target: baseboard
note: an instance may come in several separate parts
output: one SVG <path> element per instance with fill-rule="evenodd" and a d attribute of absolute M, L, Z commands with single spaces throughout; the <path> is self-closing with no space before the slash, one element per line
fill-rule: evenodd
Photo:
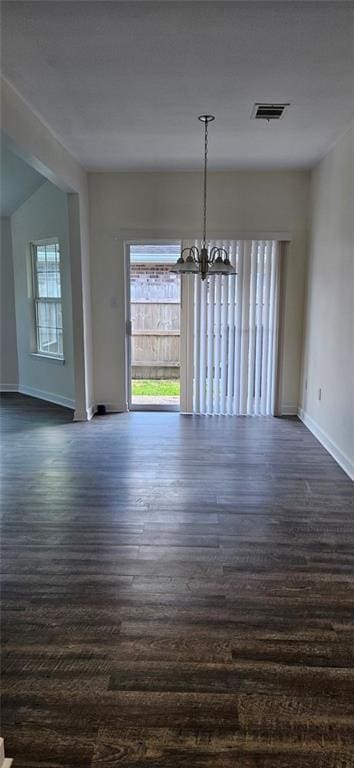
<path fill-rule="evenodd" d="M 87 409 L 75 409 L 73 419 L 74 422 L 86 421 L 90 421 L 93 417 L 96 411 L 96 409 L 94 405 L 90 405 Z"/>
<path fill-rule="evenodd" d="M 18 384 L 0 384 L 0 392 L 4 392 L 5 393 L 7 392 L 12 393 L 16 393 L 19 391 Z M 1 764 L 0 767 L 1 768 Z"/>
<path fill-rule="evenodd" d="M 17 390 L 19 393 L 27 395 L 43 400 L 74 410 L 75 408 L 75 401 L 71 399 L 55 394 L 51 393 L 35 388 L 30 387 L 20 384 Z"/>
<path fill-rule="evenodd" d="M 319 441 L 351 479 L 354 481 L 354 463 L 341 450 L 310 416 L 304 409 L 299 408 L 297 414 L 301 420 L 305 425 Z"/>
<path fill-rule="evenodd" d="M 86 411 L 87 416 L 87 420 L 90 421 L 92 419 L 96 412 L 96 406 L 93 404 L 92 403 Z"/>
<path fill-rule="evenodd" d="M 66 407 L 74 411 L 73 421 L 90 421 L 96 413 L 97 407 L 95 404 L 91 404 L 87 409 L 75 409 L 75 401 L 71 399 L 67 398 L 41 390 L 23 385 L 0 384 L 0 392 L 11 392 L 25 394 L 43 400 Z M 128 411 L 128 406 L 126 402 L 118 402 L 114 403 L 106 403 L 106 413 L 119 413 Z"/>
<path fill-rule="evenodd" d="M 296 405 L 281 405 L 280 412 L 280 416 L 294 416 L 298 415 L 298 409 Z"/>
<path fill-rule="evenodd" d="M 13 760 L 10 758 L 6 758 L 5 756 L 4 739 L 0 737 L 0 768 L 9 768 L 13 765 Z"/>
<path fill-rule="evenodd" d="M 106 412 L 109 413 L 118 413 L 127 412 L 128 410 L 128 406 L 126 402 L 117 402 L 115 403 L 106 403 Z"/>
<path fill-rule="evenodd" d="M 79 409 L 75 410 L 74 415 L 74 421 L 87 421 L 91 420 L 97 411 L 97 405 L 93 404 L 87 410 Z M 113 413 L 119 413 L 128 411 L 127 403 L 104 403 L 106 410 L 106 414 Z"/>

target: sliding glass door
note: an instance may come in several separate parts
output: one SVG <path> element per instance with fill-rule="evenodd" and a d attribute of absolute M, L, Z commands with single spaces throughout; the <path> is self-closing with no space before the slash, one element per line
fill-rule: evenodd
<path fill-rule="evenodd" d="M 210 240 L 210 246 L 221 246 L 227 249 L 237 274 L 233 276 L 208 276 L 203 282 L 199 275 L 175 275 L 169 271 L 182 247 L 201 244 L 197 241 L 129 245 L 129 303 L 127 322 L 129 341 L 129 365 L 128 386 L 130 390 L 129 408 L 134 409 L 180 410 L 184 413 L 212 415 L 273 415 L 275 411 L 277 382 L 278 332 L 280 265 L 279 242 L 272 240 Z"/>

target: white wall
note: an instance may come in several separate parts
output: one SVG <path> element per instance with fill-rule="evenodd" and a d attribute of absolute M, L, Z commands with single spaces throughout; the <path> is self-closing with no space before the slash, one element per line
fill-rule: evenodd
<path fill-rule="evenodd" d="M 91 275 L 93 310 L 94 368 L 95 401 L 119 408 L 126 407 L 125 366 L 124 285 L 124 240 L 130 237 L 183 237 L 200 235 L 201 215 L 202 175 L 197 173 L 89 173 L 91 257 Z M 297 413 L 306 257 L 306 239 L 309 173 L 303 172 L 285 172 L 248 172 L 210 173 L 209 188 L 209 235 L 229 237 L 242 236 L 270 236 L 276 233 L 291 233 L 292 241 L 288 248 L 285 267 L 286 292 L 281 372 L 281 403 L 283 413 Z"/>
<path fill-rule="evenodd" d="M 21 157 L 45 177 L 69 195 L 69 234 L 72 275 L 74 349 L 75 359 L 75 394 L 76 408 L 74 418 L 81 421 L 92 417 L 93 411 L 92 331 L 89 247 L 89 212 L 87 175 L 85 171 L 37 116 L 14 88 L 2 78 L 1 83 L 1 117 L 3 138 L 13 152 Z"/>
<path fill-rule="evenodd" d="M 11 217 L 12 231 L 16 313 L 19 374 L 19 387 L 20 391 L 74 408 L 75 404 L 75 389 L 71 281 L 69 243 L 67 195 L 49 182 L 45 182 Z M 57 361 L 33 355 L 33 301 L 31 297 L 31 271 L 30 242 L 54 237 L 59 239 L 62 269 L 63 337 L 65 364 Z"/>
<path fill-rule="evenodd" d="M 16 391 L 18 384 L 18 369 L 17 346 L 14 288 L 14 282 L 12 248 L 11 225 L 10 218 L 6 217 L 1 217 L 1 261 L 0 265 L 1 269 L 1 359 L 0 382 L 0 389 L 4 391 Z"/>
<path fill-rule="evenodd" d="M 308 425 L 354 479 L 354 224 L 354 124 L 313 171 L 311 183 L 311 222 L 309 252 L 309 270 L 305 319 L 304 348 L 300 414 Z M 323 390 L 320 401 L 318 396 L 319 389 Z"/>

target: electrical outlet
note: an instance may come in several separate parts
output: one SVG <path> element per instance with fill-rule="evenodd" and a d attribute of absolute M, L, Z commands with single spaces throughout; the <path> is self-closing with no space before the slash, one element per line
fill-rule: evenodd
<path fill-rule="evenodd" d="M 322 388 L 319 388 L 318 391 L 318 400 L 321 401 L 322 399 Z"/>

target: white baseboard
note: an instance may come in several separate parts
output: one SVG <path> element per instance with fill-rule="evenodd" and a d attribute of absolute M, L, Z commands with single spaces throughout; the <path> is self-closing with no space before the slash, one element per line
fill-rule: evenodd
<path fill-rule="evenodd" d="M 11 393 L 13 392 L 15 393 L 19 391 L 18 386 L 18 384 L 0 384 L 0 392 L 7 392 Z M 1 764 L 0 763 L 0 768 L 1 768 Z"/>
<path fill-rule="evenodd" d="M 351 461 L 331 439 L 309 415 L 304 409 L 300 408 L 298 410 L 298 416 L 305 425 L 319 441 L 351 479 L 354 481 L 354 462 Z"/>
<path fill-rule="evenodd" d="M 4 740 L 0 736 L 0 768 L 10 768 L 11 765 L 12 767 L 13 761 L 11 758 L 6 758 L 5 755 Z"/>
<path fill-rule="evenodd" d="M 75 401 L 71 399 L 67 398 L 41 390 L 23 385 L 0 384 L 0 392 L 11 392 L 25 394 L 36 398 L 54 403 L 68 408 L 74 410 L 73 421 L 90 421 L 96 413 L 97 407 L 94 403 L 88 409 L 75 409 Z M 119 413 L 128 411 L 128 404 L 125 402 L 118 402 L 114 403 L 106 403 L 106 413 Z"/>
<path fill-rule="evenodd" d="M 286 405 L 281 405 L 280 411 L 280 415 L 283 416 L 294 416 L 298 415 L 298 410 L 297 405 L 293 405 L 285 404 Z"/>
<path fill-rule="evenodd" d="M 106 403 L 106 412 L 109 413 L 119 413 L 128 411 L 128 404 L 125 402 L 118 402 L 114 403 Z"/>
<path fill-rule="evenodd" d="M 86 421 L 90 421 L 93 417 L 96 411 L 96 409 L 94 405 L 92 405 L 88 407 L 90 408 L 84 409 L 75 409 L 73 419 L 74 422 Z"/>
<path fill-rule="evenodd" d="M 90 421 L 93 417 L 95 414 L 96 410 L 96 406 L 93 404 L 91 404 L 87 410 L 86 412 L 87 416 L 87 420 Z"/>
<path fill-rule="evenodd" d="M 87 410 L 79 409 L 75 410 L 74 415 L 74 421 L 87 421 L 91 420 L 97 411 L 97 405 L 91 405 Z M 127 404 L 119 403 L 105 403 L 106 413 L 119 413 L 128 411 Z"/>
<path fill-rule="evenodd" d="M 55 394 L 51 393 L 35 388 L 29 387 L 25 385 L 20 384 L 17 391 L 22 394 L 28 395 L 36 398 L 60 405 L 67 408 L 74 410 L 75 406 L 75 401 L 71 399 Z"/>

